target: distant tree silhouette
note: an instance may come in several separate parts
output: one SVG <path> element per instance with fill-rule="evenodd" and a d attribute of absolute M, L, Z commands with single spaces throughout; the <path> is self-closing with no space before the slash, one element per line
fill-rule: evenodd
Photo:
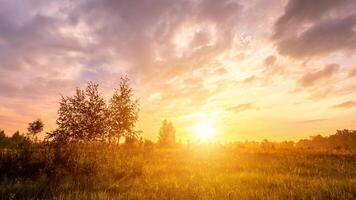
<path fill-rule="evenodd" d="M 144 148 L 148 149 L 146 148 L 150 149 L 154 147 L 155 143 L 152 141 L 148 139 L 144 139 L 143 143 L 144 147 Z"/>
<path fill-rule="evenodd" d="M 56 122 L 58 126 L 57 130 L 55 130 L 47 134 L 47 139 L 50 139 L 56 142 L 65 143 L 72 141 L 83 141 L 102 140 L 105 138 L 106 128 L 107 130 L 106 106 L 104 98 L 100 94 L 98 90 L 98 84 L 96 84 L 89 82 L 85 90 L 77 88 L 74 97 L 62 97 L 60 103 L 60 107 L 58 113 L 59 116 Z"/>
<path fill-rule="evenodd" d="M 4 130 L 0 130 L 0 148 L 5 148 L 8 144 L 8 137 L 6 137 Z"/>
<path fill-rule="evenodd" d="M 127 137 L 127 140 L 131 140 L 135 138 L 138 132 L 134 131 L 135 124 L 138 119 L 138 100 L 133 99 L 133 91 L 129 84 L 129 80 L 127 77 L 123 77 L 120 82 L 119 89 L 115 89 L 115 91 L 111 99 L 110 99 L 108 112 L 109 116 L 109 137 L 111 141 L 114 137 L 118 143 L 121 137 Z"/>
<path fill-rule="evenodd" d="M 275 144 L 271 142 L 266 139 L 264 139 L 261 143 L 260 145 L 262 149 L 267 150 L 271 150 L 275 149 Z"/>
<path fill-rule="evenodd" d="M 328 145 L 333 148 L 335 149 L 339 149 L 356 150 L 356 130 L 349 130 L 346 129 L 342 130 L 337 130 L 336 134 L 332 135 L 328 137 Z"/>
<path fill-rule="evenodd" d="M 143 139 L 137 136 L 126 136 L 125 139 L 124 146 L 127 147 L 138 147 L 143 144 Z"/>
<path fill-rule="evenodd" d="M 159 131 L 159 135 L 158 142 L 159 145 L 168 147 L 173 146 L 176 144 L 176 140 L 175 135 L 176 131 L 171 122 L 164 120 L 162 123 L 161 127 Z"/>
<path fill-rule="evenodd" d="M 29 123 L 27 128 L 29 135 L 31 139 L 35 138 L 35 137 L 38 133 L 42 132 L 44 127 L 44 123 L 39 119 L 38 119 L 34 121 L 30 123 Z"/>
<path fill-rule="evenodd" d="M 10 141 L 11 145 L 9 146 L 14 147 L 16 148 L 19 147 L 26 145 L 30 143 L 29 139 L 25 136 L 19 133 L 21 132 L 17 131 L 11 136 Z"/>
<path fill-rule="evenodd" d="M 317 136 L 312 136 L 310 137 L 313 145 L 316 148 L 322 148 L 327 147 L 327 138 L 324 138 L 324 137 L 320 135 L 315 135 Z"/>
<path fill-rule="evenodd" d="M 320 135 L 313 136 L 308 139 L 303 139 L 299 141 L 296 145 L 297 147 L 313 149 L 337 149 L 352 150 L 356 150 L 356 130 L 349 130 L 345 129 L 343 130 L 337 130 L 336 134 L 324 137 Z"/>
<path fill-rule="evenodd" d="M 11 137 L 7 136 L 3 130 L 1 130 L 0 133 L 0 148 L 15 148 L 22 147 L 22 146 L 30 144 L 31 141 L 24 135 L 20 134 L 19 130 L 18 132 L 17 130 Z"/>
<path fill-rule="evenodd" d="M 282 141 L 284 142 L 280 142 L 278 145 L 279 148 L 285 149 L 289 149 L 294 148 L 295 144 L 293 141 Z"/>

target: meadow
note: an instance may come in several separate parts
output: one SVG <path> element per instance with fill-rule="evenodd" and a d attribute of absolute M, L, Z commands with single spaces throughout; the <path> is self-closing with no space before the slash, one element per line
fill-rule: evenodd
<path fill-rule="evenodd" d="M 0 193 L 2 199 L 356 199 L 356 154 L 345 151 L 330 151 L 299 149 L 256 149 L 238 148 L 234 146 L 199 145 L 193 146 L 184 145 L 174 148 L 159 148 L 155 146 L 124 147 L 115 145 L 87 144 L 69 147 L 59 154 L 48 149 L 25 150 L 19 154 L 15 152 L 1 153 L 1 170 L 7 174 L 1 174 Z"/>
<path fill-rule="evenodd" d="M 89 83 L 85 90 L 77 88 L 74 96 L 61 98 L 56 123 L 58 127 L 54 130 L 47 132 L 45 138 L 38 139 L 37 135 L 43 131 L 44 123 L 39 119 L 29 123 L 26 134 L 15 133 L 10 136 L 0 130 L 0 199 L 182 199 L 187 200 L 194 199 L 356 199 L 356 130 L 337 130 L 335 134 L 328 136 L 317 135 L 297 141 L 271 142 L 267 140 L 259 142 L 241 142 L 233 141 L 228 144 L 215 144 L 211 142 L 212 130 L 211 124 L 204 121 L 197 124 L 196 135 L 200 140 L 185 143 L 177 142 L 175 129 L 171 121 L 164 120 L 159 130 L 157 141 L 144 139 L 142 133 L 136 129 L 135 124 L 138 119 L 138 101 L 132 98 L 132 91 L 128 84 L 128 79 L 123 77 L 119 90 L 115 90 L 112 98 L 106 102 L 99 92 L 97 84 Z"/>

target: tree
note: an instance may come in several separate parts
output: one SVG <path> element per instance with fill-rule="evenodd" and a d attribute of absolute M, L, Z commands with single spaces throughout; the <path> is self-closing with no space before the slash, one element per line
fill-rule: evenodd
<path fill-rule="evenodd" d="M 129 80 L 127 77 L 123 77 L 120 82 L 119 89 L 115 89 L 115 91 L 111 99 L 110 99 L 108 112 L 109 118 L 109 140 L 115 138 L 119 143 L 120 137 L 126 137 L 131 139 L 137 136 L 138 132 L 134 130 L 135 124 L 138 119 L 138 100 L 133 99 L 133 91 L 129 84 Z"/>
<path fill-rule="evenodd" d="M 83 141 L 104 140 L 107 127 L 106 113 L 107 111 L 105 100 L 100 94 L 98 90 L 98 84 L 96 84 L 89 82 L 85 90 L 77 88 L 74 97 L 62 97 L 60 103 L 60 107 L 58 113 L 59 116 L 56 122 L 58 127 L 57 130 L 51 132 L 47 134 L 47 139 L 51 139 L 56 142 L 63 143 L 67 143 L 71 141 Z"/>
<path fill-rule="evenodd" d="M 12 136 L 10 139 L 11 143 L 11 146 L 15 147 L 19 147 L 25 145 L 27 145 L 31 142 L 28 139 L 28 138 L 21 134 L 20 133 L 19 131 L 16 131 Z"/>
<path fill-rule="evenodd" d="M 312 144 L 314 148 L 319 148 L 321 149 L 326 147 L 327 142 L 327 138 L 324 138 L 324 137 L 320 135 L 315 135 L 317 136 L 313 136 L 309 137 L 311 138 L 311 144 Z"/>
<path fill-rule="evenodd" d="M 85 123 L 84 127 L 87 132 L 86 133 L 85 138 L 90 140 L 99 139 L 104 140 L 107 126 L 107 121 L 106 114 L 107 110 L 105 101 L 103 97 L 99 94 L 98 89 L 98 84 L 89 83 L 87 87 L 85 93 L 86 91 L 87 100 L 86 98 L 85 105 L 86 109 L 84 111 Z"/>
<path fill-rule="evenodd" d="M 9 145 L 9 141 L 8 137 L 6 137 L 4 130 L 0 130 L 0 148 L 4 148 Z"/>
<path fill-rule="evenodd" d="M 176 144 L 176 140 L 175 135 L 176 131 L 172 123 L 166 120 L 165 119 L 162 123 L 161 127 L 159 131 L 158 145 L 159 144 L 162 146 L 171 147 L 175 145 Z"/>
<path fill-rule="evenodd" d="M 126 77 L 121 79 L 119 90 L 115 90 L 113 97 L 110 100 L 109 106 L 107 106 L 105 99 L 99 94 L 98 84 L 96 84 L 89 82 L 85 90 L 77 88 L 74 96 L 70 97 L 62 97 L 58 113 L 58 118 L 56 122 L 58 127 L 56 130 L 48 133 L 46 139 L 51 140 L 57 143 L 68 143 L 72 141 L 79 141 L 109 140 L 112 138 L 116 138 L 119 143 L 119 137 L 123 136 L 133 138 L 138 136 L 139 132 L 134 130 L 135 124 L 138 118 L 138 100 L 133 100 L 133 93 L 128 83 L 129 79 Z"/>
<path fill-rule="evenodd" d="M 39 119 L 38 119 L 34 121 L 30 123 L 29 123 L 27 128 L 28 132 L 29 133 L 31 138 L 33 138 L 39 133 L 43 131 L 44 123 Z"/>

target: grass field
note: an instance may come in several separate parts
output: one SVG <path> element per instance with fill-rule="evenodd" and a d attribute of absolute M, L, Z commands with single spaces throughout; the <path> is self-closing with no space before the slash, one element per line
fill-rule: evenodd
<path fill-rule="evenodd" d="M 349 153 L 322 152 L 299 150 L 250 151 L 221 148 L 205 148 L 200 148 L 112 150 L 105 153 L 81 152 L 75 159 L 78 165 L 72 169 L 68 168 L 57 170 L 55 177 L 45 176 L 40 170 L 39 175 L 28 178 L 2 178 L 0 189 L 2 199 L 16 199 L 20 198 L 33 199 L 133 199 L 356 199 L 356 155 Z M 36 155 L 32 155 L 35 163 Z"/>

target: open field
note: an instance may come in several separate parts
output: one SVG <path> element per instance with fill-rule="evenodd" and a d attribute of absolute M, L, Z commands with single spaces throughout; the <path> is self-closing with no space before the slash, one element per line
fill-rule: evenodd
<path fill-rule="evenodd" d="M 108 199 L 131 200 L 336 200 L 356 200 L 356 0 L 92 0 L 0 0 L 0 200 L 72 200 L 104 200 Z"/>
<path fill-rule="evenodd" d="M 186 147 L 177 149 L 131 149 L 109 150 L 104 154 L 100 151 L 76 152 L 71 166 L 57 167 L 52 174 L 45 171 L 47 165 L 45 159 L 34 154 L 32 158 L 32 167 L 44 167 L 40 170 L 36 169 L 29 177 L 15 175 L 11 178 L 1 177 L 0 191 L 2 199 L 15 199 L 19 198 L 34 199 L 40 198 L 65 199 L 200 199 L 356 199 L 356 155 L 349 153 L 321 152 L 302 150 L 249 151 L 223 148 Z M 1 159 L 4 167 L 5 154 Z"/>

